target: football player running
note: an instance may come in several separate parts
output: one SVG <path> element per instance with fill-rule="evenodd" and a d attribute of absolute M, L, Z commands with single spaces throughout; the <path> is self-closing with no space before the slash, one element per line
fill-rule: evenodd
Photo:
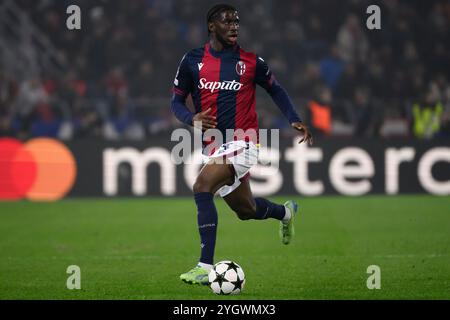
<path fill-rule="evenodd" d="M 215 129 L 226 135 L 226 129 L 232 129 L 238 132 L 258 132 L 258 123 L 255 108 L 255 84 L 263 87 L 287 119 L 292 127 L 303 135 L 299 143 L 305 142 L 311 144 L 313 140 L 311 132 L 298 115 L 286 91 L 277 81 L 265 61 L 257 55 L 243 50 L 237 43 L 240 22 L 238 12 L 234 7 L 226 4 L 220 4 L 212 7 L 207 14 L 207 24 L 209 40 L 203 47 L 192 50 L 185 54 L 179 65 L 174 84 L 171 108 L 176 117 L 185 124 L 199 126 L 204 133 L 209 129 Z M 207 158 L 193 186 L 194 197 L 197 208 L 197 220 L 201 243 L 201 251 L 198 264 L 191 270 L 180 275 L 180 279 L 187 283 L 198 284 L 208 284 L 208 272 L 213 268 L 218 218 L 217 212 L 213 199 L 217 192 L 241 220 L 253 219 L 262 220 L 272 218 L 280 221 L 279 233 L 283 244 L 290 244 L 294 235 L 294 222 L 299 206 L 293 201 L 288 201 L 283 204 L 277 204 L 260 197 L 253 197 L 249 182 L 249 169 L 258 162 L 258 134 L 234 135 L 232 141 L 227 141 L 218 148 L 205 148 Z M 186 105 L 186 98 L 190 94 L 194 103 L 196 113 L 192 113 Z"/>

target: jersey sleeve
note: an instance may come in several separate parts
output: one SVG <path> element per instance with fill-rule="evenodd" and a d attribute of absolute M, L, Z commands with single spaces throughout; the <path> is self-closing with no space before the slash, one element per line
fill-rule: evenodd
<path fill-rule="evenodd" d="M 186 53 L 182 59 L 178 67 L 175 77 L 174 81 L 173 92 L 178 95 L 185 97 L 191 92 L 193 83 L 192 77 L 189 66 L 188 57 Z"/>
<path fill-rule="evenodd" d="M 274 77 L 272 72 L 267 63 L 259 56 L 257 56 L 256 59 L 255 81 L 255 83 L 262 87 L 267 91 L 271 88 L 274 81 Z"/>

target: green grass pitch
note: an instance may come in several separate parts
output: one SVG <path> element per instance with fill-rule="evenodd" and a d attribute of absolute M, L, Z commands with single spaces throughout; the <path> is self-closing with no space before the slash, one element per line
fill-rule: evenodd
<path fill-rule="evenodd" d="M 216 200 L 219 216 L 216 261 L 228 259 L 236 261 L 244 268 L 247 281 L 244 292 L 237 296 L 215 296 L 208 287 L 186 285 L 179 280 L 179 275 L 195 265 L 200 251 L 196 223 L 195 203 L 189 198 L 119 199 L 90 200 L 70 199 L 54 203 L 0 202 L 0 299 L 300 299 L 450 299 L 450 197 L 420 196 L 374 196 L 355 198 L 340 197 L 296 198 L 300 205 L 300 215 L 296 222 L 296 237 L 291 245 L 282 245 L 278 237 L 278 220 L 240 221 L 220 198 Z M 69 265 L 78 265 L 81 269 L 81 290 L 67 290 L 66 285 L 67 275 L 66 270 Z M 369 290 L 366 285 L 368 265 L 378 265 L 381 269 L 381 290 Z M 272 199 L 282 203 L 290 197 L 277 197 Z"/>

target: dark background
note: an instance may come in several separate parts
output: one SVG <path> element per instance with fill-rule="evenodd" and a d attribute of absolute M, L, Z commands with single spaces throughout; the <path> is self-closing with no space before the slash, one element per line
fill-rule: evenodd
<path fill-rule="evenodd" d="M 140 150 L 159 145 L 169 149 L 171 131 L 184 126 L 170 112 L 172 82 L 180 60 L 184 53 L 207 42 L 205 14 L 215 2 L 200 0 L 140 0 L 126 1 L 79 0 L 67 1 L 45 0 L 2 0 L 0 4 L 0 137 L 13 137 L 24 141 L 37 137 L 50 137 L 61 140 L 73 151 L 79 165 L 77 181 L 71 195 L 102 196 L 102 150 L 107 146 L 133 146 Z M 328 180 L 328 162 L 337 149 L 355 145 L 367 150 L 375 162 L 375 173 L 372 192 L 384 194 L 384 151 L 387 146 L 413 145 L 418 153 L 413 162 L 401 166 L 400 193 L 424 192 L 418 184 L 416 171 L 418 155 L 433 146 L 450 146 L 450 3 L 444 0 L 424 1 L 390 0 L 383 1 L 247 0 L 231 2 L 238 8 L 241 22 L 239 43 L 247 50 L 256 52 L 267 61 L 280 83 L 286 88 L 300 114 L 313 131 L 317 147 L 322 149 L 325 157 L 322 163 L 309 165 L 311 179 L 319 177 L 324 181 L 326 193 L 336 193 Z M 266 93 L 260 87 L 257 92 L 257 111 L 261 128 L 279 128 L 281 141 L 290 143 L 296 134 Z M 367 6 L 377 4 L 381 11 L 381 30 L 369 30 L 366 26 Z M 81 30 L 70 30 L 66 27 L 67 7 L 74 4 L 81 9 Z M 281 168 L 284 179 L 282 193 L 296 193 L 292 181 L 292 164 L 282 161 Z M 155 165 L 149 165 L 148 194 L 159 194 L 159 168 Z M 121 171 L 120 195 L 130 195 L 129 165 L 123 163 Z M 442 181 L 448 179 L 449 163 L 441 162 L 432 169 L 436 178 Z M 312 108 L 313 104 L 320 105 L 329 117 L 325 124 L 317 120 Z M 176 195 L 188 195 L 190 191 L 178 174 Z"/>
<path fill-rule="evenodd" d="M 94 137 L 109 140 L 145 140 L 157 135 L 166 135 L 181 124 L 170 113 L 171 87 L 178 64 L 184 53 L 207 42 L 205 14 L 215 2 L 202 0 L 137 0 L 131 1 L 109 0 L 37 0 L 2 0 L 0 4 L 0 135 L 16 136 L 22 139 L 43 135 L 68 140 Z M 424 139 L 450 139 L 450 121 L 450 3 L 444 0 L 424 1 L 394 0 L 379 1 L 353 0 L 344 1 L 288 0 L 246 0 L 230 2 L 239 10 L 241 25 L 239 42 L 247 50 L 256 52 L 267 61 L 280 83 L 287 89 L 301 115 L 312 127 L 316 136 L 347 138 L 353 136 L 386 139 L 397 137 Z M 261 128 L 282 128 L 285 137 L 295 134 L 264 90 L 258 90 L 257 109 Z M 324 106 L 332 116 L 327 130 L 313 124 L 309 107 L 312 100 Z M 366 27 L 367 7 L 375 3 L 381 8 L 381 30 L 370 30 Z M 81 10 L 81 30 L 66 29 L 67 6 L 77 4 Z M 421 111 L 427 110 L 432 115 L 423 128 L 415 128 L 418 116 L 412 111 L 415 103 Z M 438 104 L 442 110 L 434 115 L 436 120 L 431 120 Z"/>

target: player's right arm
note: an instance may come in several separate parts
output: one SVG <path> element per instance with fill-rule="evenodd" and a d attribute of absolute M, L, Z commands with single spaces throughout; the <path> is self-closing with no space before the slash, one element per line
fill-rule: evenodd
<path fill-rule="evenodd" d="M 177 119 L 186 124 L 192 126 L 199 123 L 201 124 L 201 129 L 205 130 L 211 128 L 215 128 L 217 124 L 216 117 L 209 115 L 211 108 L 195 114 L 190 111 L 186 104 L 186 98 L 191 92 L 193 85 L 194 85 L 192 75 L 189 66 L 187 54 L 185 54 L 180 63 L 175 77 L 171 105 L 171 109 Z"/>
<path fill-rule="evenodd" d="M 191 126 L 194 123 L 192 122 L 194 115 L 189 109 L 186 104 L 186 98 L 190 93 L 192 89 L 193 83 L 192 76 L 190 72 L 188 63 L 187 54 L 185 54 L 182 59 L 178 67 L 177 72 L 175 76 L 171 104 L 171 109 L 177 119 L 184 123 Z"/>

